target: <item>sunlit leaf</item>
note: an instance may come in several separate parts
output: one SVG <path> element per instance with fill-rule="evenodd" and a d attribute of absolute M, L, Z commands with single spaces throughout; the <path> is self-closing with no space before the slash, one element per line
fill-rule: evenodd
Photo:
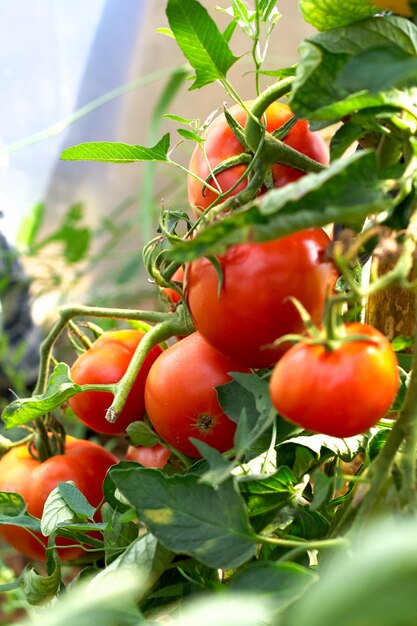
<path fill-rule="evenodd" d="M 189 0 L 185 3 L 181 0 L 168 0 L 166 11 L 169 23 L 178 45 L 196 73 L 196 78 L 191 88 L 196 89 L 225 77 L 229 69 L 237 60 L 230 50 L 227 42 L 214 21 L 203 6 L 195 0 Z"/>
<path fill-rule="evenodd" d="M 61 160 L 87 160 L 103 162 L 122 163 L 129 163 L 139 161 L 168 161 L 167 153 L 169 149 L 170 139 L 169 134 L 165 134 L 163 137 L 154 147 L 148 148 L 144 146 L 113 142 L 89 142 L 81 144 L 65 149 L 61 155 Z"/>

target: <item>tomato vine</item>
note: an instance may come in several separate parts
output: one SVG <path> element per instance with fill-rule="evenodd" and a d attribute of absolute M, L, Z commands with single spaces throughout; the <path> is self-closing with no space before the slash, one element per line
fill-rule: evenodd
<path fill-rule="evenodd" d="M 338 622 L 342 625 L 412 623 L 415 619 L 415 598 L 400 574 L 382 579 L 378 548 L 396 572 L 417 572 L 415 545 L 417 414 L 417 336 L 397 339 L 413 349 L 412 356 L 394 353 L 393 340 L 363 322 L 369 299 L 376 293 L 390 295 L 393 285 L 415 295 L 417 188 L 417 47 L 416 2 L 388 3 L 398 15 L 369 0 L 300 2 L 302 14 L 318 31 L 301 42 L 299 60 L 295 67 L 265 69 L 267 42 L 282 24 L 275 0 L 235 1 L 223 12 L 231 19 L 224 33 L 198 0 L 167 0 L 166 11 L 171 34 L 186 58 L 193 75 L 192 89 L 202 89 L 217 81 L 232 101 L 202 128 L 192 120 L 190 130 L 178 129 L 182 140 L 195 141 L 200 166 L 175 163 L 169 133 L 152 147 L 99 141 L 66 148 L 62 159 L 123 162 L 144 161 L 176 167 L 187 178 L 190 211 L 163 208 L 155 238 L 146 244 L 141 258 L 153 284 L 165 296 L 158 311 L 78 306 L 64 307 L 41 347 L 39 378 L 32 397 L 14 399 L 2 413 L 6 428 L 27 428 L 21 442 L 25 462 L 48 468 L 69 456 L 63 407 L 70 403 L 77 418 L 76 398 L 91 392 L 113 394 L 103 419 L 116 426 L 148 355 L 158 347 L 144 385 L 145 415 L 142 406 L 117 435 L 129 451 L 113 462 L 105 449 L 98 488 L 91 495 L 83 481 L 66 472 L 49 484 L 43 508 L 35 507 L 24 482 L 0 483 L 0 523 L 19 534 L 35 533 L 45 559 L 46 576 L 21 573 L 31 603 L 55 599 L 48 609 L 61 619 L 65 605 L 60 566 L 62 539 L 77 543 L 90 569 L 77 562 L 81 576 L 91 575 L 82 603 L 91 595 L 95 612 L 106 606 L 104 622 L 149 625 L 163 618 L 178 624 L 201 623 L 207 609 L 212 623 L 312 626 Z M 66 362 L 55 363 L 56 345 L 68 329 L 83 358 L 94 355 L 94 325 L 79 333 L 74 320 L 117 320 L 127 334 L 141 334 L 115 381 L 78 380 Z M 237 28 L 248 34 L 255 75 L 253 100 L 244 102 L 228 76 L 239 60 L 232 46 Z M 308 142 L 326 130 L 331 158 L 309 157 Z M 397 623 L 392 611 L 379 609 L 394 588 L 403 616 Z M 273 166 L 290 168 L 297 173 L 275 189 Z M 12 455 L 21 480 L 16 443 L 4 441 L 2 465 Z M 100 434 L 97 395 L 93 395 L 90 426 Z M 388 271 L 380 275 L 374 266 L 391 255 L 395 259 Z M 117 610 L 103 602 L 103 588 L 110 599 L 118 592 Z M 285 120 L 269 125 L 274 112 L 286 111 Z M 371 256 L 373 263 L 369 279 L 362 267 Z M 222 128 L 212 150 L 210 132 Z M 237 600 L 243 610 L 223 612 Z M 288 139 L 297 131 L 299 140 L 293 146 Z M 369 600 L 359 605 L 366 586 Z M 178 115 L 167 119 L 189 123 Z"/>

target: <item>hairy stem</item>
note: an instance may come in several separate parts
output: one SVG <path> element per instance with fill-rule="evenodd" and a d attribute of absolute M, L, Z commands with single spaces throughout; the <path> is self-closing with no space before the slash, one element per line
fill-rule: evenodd
<path fill-rule="evenodd" d="M 71 319 L 78 317 L 88 317 L 133 320 L 142 321 L 152 323 L 160 323 L 172 317 L 169 313 L 124 309 L 120 309 L 93 307 L 80 305 L 78 306 L 66 306 L 61 308 L 59 312 L 59 317 L 48 335 L 41 344 L 40 353 L 40 362 L 38 380 L 33 395 L 45 393 L 52 356 L 52 350 L 55 343 Z"/>

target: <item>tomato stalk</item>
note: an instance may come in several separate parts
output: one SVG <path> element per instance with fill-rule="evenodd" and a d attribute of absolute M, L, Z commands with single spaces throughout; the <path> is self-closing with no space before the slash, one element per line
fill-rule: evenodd
<path fill-rule="evenodd" d="M 346 547 L 350 545 L 350 540 L 345 537 L 337 537 L 328 539 L 305 541 L 293 539 L 284 539 L 273 537 L 269 537 L 261 535 L 256 535 L 256 539 L 262 544 L 267 545 L 271 545 L 294 548 L 301 551 L 316 550 L 331 548 Z"/>
<path fill-rule="evenodd" d="M 65 448 L 65 429 L 56 419 L 49 415 L 46 419 L 36 419 L 35 426 L 36 433 L 29 444 L 29 452 L 33 458 L 42 462 L 58 454 L 64 454 Z"/>
<path fill-rule="evenodd" d="M 227 191 L 219 194 L 215 201 L 208 207 L 199 218 L 198 223 L 203 218 L 214 218 L 218 215 L 228 210 L 234 210 L 247 203 L 255 197 L 264 183 L 267 172 L 269 167 L 269 163 L 260 158 L 264 141 L 265 132 L 263 132 L 260 138 L 255 152 L 250 158 L 248 165 L 243 173 Z M 248 177 L 248 183 L 244 189 L 237 194 L 230 197 L 223 201 L 223 199 L 231 194 L 240 183 Z M 210 175 L 215 179 L 216 174 L 231 166 L 230 162 L 223 161 Z M 243 153 L 234 158 L 241 158 L 247 153 Z"/>
<path fill-rule="evenodd" d="M 292 148 L 265 131 L 260 121 L 266 109 L 275 101 L 288 92 L 293 82 L 293 77 L 287 77 L 266 89 L 252 104 L 245 128 L 245 134 L 246 142 L 253 152 L 256 152 L 259 142 L 264 135 L 264 145 L 262 149 L 260 158 L 269 164 L 278 163 L 289 166 L 304 172 L 318 172 L 324 170 L 325 166 Z"/>
<path fill-rule="evenodd" d="M 180 305 L 174 314 L 168 314 L 161 323 L 156 325 L 146 333 L 136 350 L 124 375 L 117 385 L 112 405 L 107 409 L 106 418 L 110 423 L 115 423 L 119 415 L 122 410 L 139 371 L 149 351 L 155 346 L 173 336 L 182 336 L 190 334 L 194 329 L 187 309 L 184 305 Z"/>
<path fill-rule="evenodd" d="M 71 319 L 77 317 L 87 317 L 104 318 L 124 320 L 141 321 L 152 323 L 160 323 L 172 318 L 172 315 L 168 313 L 151 311 L 98 307 L 93 307 L 82 305 L 61 307 L 58 313 L 59 317 L 52 328 L 50 332 L 41 344 L 40 353 L 40 363 L 38 379 L 33 395 L 41 394 L 45 392 L 48 378 L 52 350 L 55 343 Z"/>

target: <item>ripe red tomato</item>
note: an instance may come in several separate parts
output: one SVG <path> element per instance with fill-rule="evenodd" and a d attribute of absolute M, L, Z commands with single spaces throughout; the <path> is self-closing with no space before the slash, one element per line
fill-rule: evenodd
<path fill-rule="evenodd" d="M 81 385 L 88 384 L 99 384 L 116 383 L 122 378 L 128 367 L 137 346 L 144 336 L 143 332 L 129 329 L 116 331 L 106 332 L 94 342 L 91 348 L 77 358 L 71 369 L 71 376 L 74 382 Z M 113 396 L 110 392 L 86 391 L 71 397 L 68 404 L 80 420 L 87 426 L 95 431 L 106 434 L 123 434 L 130 422 L 142 420 L 144 413 L 144 390 L 146 377 L 152 364 L 162 351 L 161 347 L 157 346 L 150 350 L 141 368 L 123 409 L 117 421 L 113 425 L 105 419 L 105 415 L 113 400 Z"/>
<path fill-rule="evenodd" d="M 219 404 L 215 388 L 231 380 L 228 372 L 249 371 L 212 348 L 199 333 L 193 333 L 163 352 L 153 365 L 146 380 L 145 393 L 146 411 L 158 435 L 169 444 L 184 454 L 197 458 L 201 456 L 194 445 L 189 440 L 190 436 L 199 439 L 222 452 L 232 448 L 236 424 L 225 415 Z"/>
<path fill-rule="evenodd" d="M 396 357 L 388 340 L 377 330 L 371 326 L 359 323 L 351 323 L 346 326 L 346 336 L 359 335 L 366 335 L 370 340 L 349 340 L 330 352 L 324 345 L 299 343 L 292 347 L 280 360 L 274 368 L 270 383 L 270 396 L 273 404 L 282 417 L 308 430 L 342 438 L 356 435 L 365 432 L 384 416 L 390 407 L 398 390 L 399 380 Z"/>
<path fill-rule="evenodd" d="M 19 493 L 27 505 L 27 511 L 34 517 L 41 518 L 45 501 L 51 492 L 60 482 L 73 481 L 78 489 L 83 493 L 92 506 L 97 507 L 103 498 L 102 484 L 108 468 L 117 462 L 117 458 L 107 450 L 93 442 L 67 437 L 64 454 L 56 455 L 41 463 L 30 455 L 27 444 L 12 449 L 4 455 L 0 461 L 0 491 Z M 1 525 L 0 535 L 12 546 L 30 559 L 46 560 L 45 548 L 48 539 L 39 534 L 34 537 L 25 529 L 10 525 Z M 81 547 L 62 548 L 58 550 L 61 560 L 71 560 L 87 555 Z M 55 542 L 60 546 L 74 545 L 74 541 L 66 538 L 60 538 Z"/>
<path fill-rule="evenodd" d="M 135 461 L 148 468 L 163 468 L 166 464 L 171 453 L 166 447 L 160 444 L 156 444 L 152 446 L 129 446 L 126 452 L 125 458 L 126 460 Z"/>
<path fill-rule="evenodd" d="M 244 152 L 244 148 L 233 133 L 228 124 L 225 115 L 221 114 L 206 129 L 204 146 L 206 157 L 198 144 L 192 154 L 188 170 L 205 181 L 210 174 L 209 163 L 212 171 L 223 161 Z M 329 158 L 327 146 L 319 133 L 310 131 L 307 120 L 298 120 L 283 140 L 284 143 L 320 163 L 328 164 Z M 188 197 L 191 206 L 198 210 L 204 210 L 216 200 L 218 194 L 206 188 L 203 192 L 203 184 L 189 174 L 188 179 Z M 266 130 L 271 133 L 285 124 L 293 115 L 288 105 L 276 102 L 267 108 L 265 113 L 266 119 Z M 272 175 L 274 186 L 279 187 L 295 180 L 304 175 L 301 171 L 277 163 L 272 166 Z M 247 166 L 243 164 L 231 167 L 215 176 L 217 183 L 223 193 L 230 189 L 244 173 Z M 228 111 L 243 128 L 247 118 L 247 112 L 239 105 L 235 105 Z M 245 177 L 230 194 L 234 196 L 248 185 Z M 209 180 L 211 186 L 216 187 L 215 181 Z"/>
<path fill-rule="evenodd" d="M 301 302 L 310 314 L 315 324 L 320 322 L 327 290 L 333 286 L 337 276 L 334 266 L 324 255 L 331 240 L 321 228 L 312 228 L 275 240 L 259 243 L 248 243 L 231 246 L 218 260 L 223 274 L 223 280 L 220 292 L 217 270 L 207 258 L 201 258 L 189 264 L 186 271 L 185 290 L 190 311 L 195 327 L 213 347 L 248 367 L 265 367 L 275 363 L 289 345 L 270 346 L 276 339 L 288 333 L 304 333 L 303 323 L 297 310 L 288 297 L 293 296 Z"/>

